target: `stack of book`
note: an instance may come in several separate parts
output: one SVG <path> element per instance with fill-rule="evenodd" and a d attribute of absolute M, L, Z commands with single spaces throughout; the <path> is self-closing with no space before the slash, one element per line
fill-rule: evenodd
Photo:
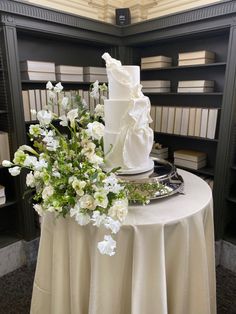
<path fill-rule="evenodd" d="M 144 93 L 161 93 L 170 92 L 170 81 L 164 80 L 148 80 L 146 81 L 141 81 L 141 85 L 143 86 L 143 89 L 142 89 Z"/>
<path fill-rule="evenodd" d="M 8 133 L 1 131 L 0 132 L 0 164 L 1 164 L 3 160 L 10 160 L 10 156 L 9 141 Z"/>
<path fill-rule="evenodd" d="M 205 64 L 214 63 L 215 61 L 215 54 L 216 53 L 204 50 L 203 50 L 201 51 L 196 51 L 192 52 L 180 53 L 178 55 L 178 65 L 181 66 L 194 65 Z"/>
<path fill-rule="evenodd" d="M 153 146 L 152 150 L 151 151 L 151 156 L 154 157 L 162 159 L 168 159 L 168 147 L 162 147 L 162 145 L 158 143 L 154 143 Z"/>
<path fill-rule="evenodd" d="M 4 186 L 0 185 L 0 205 L 2 205 L 6 203 L 5 188 Z"/>
<path fill-rule="evenodd" d="M 183 93 L 208 93 L 213 92 L 214 86 L 214 81 L 210 80 L 193 80 L 189 81 L 179 81 L 178 84 L 178 92 Z"/>
<path fill-rule="evenodd" d="M 83 67 L 75 66 L 62 65 L 58 65 L 57 67 L 56 65 L 56 77 L 57 81 L 78 82 L 83 82 Z"/>
<path fill-rule="evenodd" d="M 41 81 L 54 81 L 56 80 L 55 69 L 55 64 L 51 62 L 43 62 L 39 61 L 25 60 L 27 61 L 22 61 L 20 62 L 20 66 L 21 76 L 22 80 Z"/>
<path fill-rule="evenodd" d="M 196 170 L 202 168 L 206 166 L 206 163 L 207 157 L 206 153 L 197 151 L 189 150 L 178 150 L 174 151 L 174 164 L 177 166 L 179 166 L 187 168 Z"/>
<path fill-rule="evenodd" d="M 141 58 L 141 69 L 152 69 L 163 68 L 170 67 L 172 64 L 172 58 L 160 55 L 158 56 L 147 57 Z"/>
<path fill-rule="evenodd" d="M 106 70 L 106 68 L 102 67 L 84 67 L 84 82 L 92 83 L 96 81 L 97 80 L 102 83 L 107 83 L 108 81 Z"/>

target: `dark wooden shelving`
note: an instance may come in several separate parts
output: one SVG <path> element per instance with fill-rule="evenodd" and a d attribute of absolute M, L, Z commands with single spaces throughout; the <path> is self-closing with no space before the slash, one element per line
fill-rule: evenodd
<path fill-rule="evenodd" d="M 236 165 L 232 165 L 234 166 L 231 166 L 231 169 L 236 171 Z"/>
<path fill-rule="evenodd" d="M 227 200 L 231 202 L 236 204 L 236 196 L 230 195 L 227 197 Z"/>
<path fill-rule="evenodd" d="M 226 62 L 215 62 L 217 63 L 205 64 L 194 65 L 182 66 L 174 66 L 162 68 L 145 69 L 141 69 L 142 73 L 144 71 L 165 71 L 174 70 L 191 69 L 189 70 L 196 68 L 202 68 L 215 67 L 219 67 L 226 66 Z"/>
<path fill-rule="evenodd" d="M 0 249 L 4 247 L 20 240 L 21 238 L 20 236 L 12 231 L 8 230 L 10 231 L 1 232 L 0 237 Z"/>
<path fill-rule="evenodd" d="M 9 112 L 6 110 L 0 110 L 0 114 L 7 114 Z"/>
<path fill-rule="evenodd" d="M 186 167 L 180 166 L 175 166 L 178 168 L 186 170 L 196 174 L 209 176 L 214 177 L 214 169 L 209 167 L 205 167 L 200 169 L 191 169 Z"/>
<path fill-rule="evenodd" d="M 170 137 L 183 138 L 196 140 L 201 141 L 213 142 L 217 143 L 218 141 L 218 139 L 211 139 L 203 137 L 192 136 L 184 135 L 179 135 L 170 133 L 156 132 L 154 132 L 158 135 L 162 135 Z"/>
<path fill-rule="evenodd" d="M 93 83 L 95 82 L 80 82 L 64 81 L 60 81 L 62 85 L 64 84 L 69 85 L 81 85 L 88 86 L 92 84 Z M 24 84 L 41 84 L 46 85 L 47 83 L 47 81 L 41 81 L 43 80 L 36 81 L 26 80 L 22 80 L 21 83 Z M 51 81 L 52 84 L 55 84 L 59 82 L 59 81 Z M 101 83 L 103 83 L 102 81 Z"/>
<path fill-rule="evenodd" d="M 16 204 L 18 202 L 15 200 L 9 200 L 8 202 L 7 200 L 5 204 L 1 204 L 0 207 L 0 209 L 11 206 Z"/>
<path fill-rule="evenodd" d="M 203 93 L 192 93 L 194 92 L 182 93 L 183 92 L 179 93 L 175 92 L 165 93 L 145 93 L 144 91 L 144 94 L 148 96 L 157 95 L 166 95 L 170 96 L 168 95 L 178 96 L 178 95 L 182 96 L 184 95 L 189 96 L 193 95 L 194 96 L 221 96 L 224 94 L 221 92 Z"/>

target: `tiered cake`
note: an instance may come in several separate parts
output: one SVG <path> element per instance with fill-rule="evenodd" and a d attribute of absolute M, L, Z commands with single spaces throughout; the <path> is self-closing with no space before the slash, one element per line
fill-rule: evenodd
<path fill-rule="evenodd" d="M 153 161 L 149 158 L 153 143 L 153 132 L 149 125 L 152 120 L 150 116 L 150 102 L 148 97 L 144 96 L 141 91 L 140 78 L 140 70 L 139 66 L 122 66 L 121 62 L 113 58 L 106 52 L 102 57 L 106 62 L 108 81 L 109 99 L 104 101 L 105 119 L 104 151 L 105 153 L 105 168 L 109 169 L 117 167 L 121 167 L 120 173 L 134 174 L 144 172 L 153 168 Z"/>

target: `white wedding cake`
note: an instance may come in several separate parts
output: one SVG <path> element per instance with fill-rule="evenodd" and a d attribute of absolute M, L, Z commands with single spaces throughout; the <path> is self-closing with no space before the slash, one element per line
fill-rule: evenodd
<path fill-rule="evenodd" d="M 144 96 L 141 91 L 140 78 L 140 66 L 122 66 L 121 62 L 111 57 L 108 53 L 104 53 L 102 57 L 106 62 L 106 66 L 108 78 L 108 85 L 109 99 L 104 101 L 105 123 L 104 145 L 105 161 L 105 168 L 109 170 L 116 167 L 121 167 L 120 172 L 129 174 L 133 174 L 148 171 L 153 168 L 153 161 L 149 158 L 153 143 L 153 132 L 149 125 L 152 120 L 150 116 L 150 111 L 151 105 L 148 97 Z"/>

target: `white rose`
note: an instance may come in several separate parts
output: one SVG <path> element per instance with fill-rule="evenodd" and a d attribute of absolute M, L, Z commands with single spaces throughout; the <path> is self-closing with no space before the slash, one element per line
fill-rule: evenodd
<path fill-rule="evenodd" d="M 42 110 L 37 113 L 37 118 L 39 121 L 40 125 L 45 126 L 46 126 L 51 123 L 53 117 L 51 112 L 49 112 L 45 110 Z"/>
<path fill-rule="evenodd" d="M 14 164 L 13 163 L 7 160 L 3 160 L 2 162 L 2 166 L 6 167 L 10 167 Z"/>
<path fill-rule="evenodd" d="M 32 188 L 36 187 L 35 186 L 35 179 L 33 174 L 32 171 L 31 172 L 27 174 L 26 179 L 26 185 Z"/>
<path fill-rule="evenodd" d="M 16 176 L 20 174 L 21 168 L 17 166 L 16 166 L 12 168 L 10 168 L 8 169 L 9 173 L 13 176 Z"/>
<path fill-rule="evenodd" d="M 89 123 L 87 126 L 87 131 L 88 135 L 92 137 L 94 139 L 100 140 L 104 135 L 104 130 L 105 128 L 103 124 L 96 121 L 92 122 L 94 123 Z"/>
<path fill-rule="evenodd" d="M 122 223 L 127 215 L 128 211 L 128 201 L 127 199 L 123 199 L 121 200 L 115 200 L 113 203 L 112 208 L 111 206 L 108 212 L 108 215 L 114 219 L 119 219 Z"/>
<path fill-rule="evenodd" d="M 85 209 L 94 210 L 96 207 L 94 198 L 90 195 L 86 194 L 80 198 L 79 203 L 80 207 Z"/>
<path fill-rule="evenodd" d="M 49 197 L 53 195 L 54 191 L 53 187 L 51 186 L 47 186 L 43 189 L 42 194 L 42 198 L 45 200 L 49 198 Z"/>

